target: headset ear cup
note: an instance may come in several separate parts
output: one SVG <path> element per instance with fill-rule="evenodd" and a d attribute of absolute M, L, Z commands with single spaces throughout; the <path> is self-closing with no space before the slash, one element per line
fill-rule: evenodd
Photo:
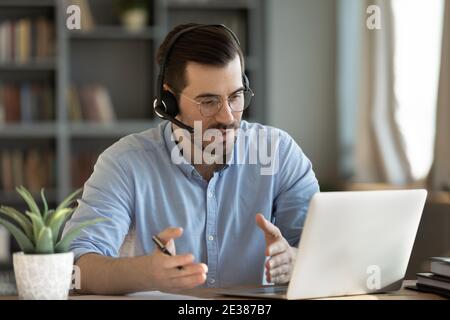
<path fill-rule="evenodd" d="M 179 112 L 178 103 L 176 98 L 171 92 L 167 91 L 163 91 L 161 97 L 161 98 L 164 103 L 166 107 L 166 111 L 171 117 L 175 117 Z"/>
<path fill-rule="evenodd" d="M 249 89 L 250 87 L 249 80 L 246 74 L 244 73 L 242 77 L 243 79 L 242 78 L 243 84 L 245 89 Z"/>

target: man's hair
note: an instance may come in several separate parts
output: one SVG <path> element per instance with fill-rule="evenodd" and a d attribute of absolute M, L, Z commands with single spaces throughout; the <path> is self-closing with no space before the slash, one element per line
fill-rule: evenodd
<path fill-rule="evenodd" d="M 242 51 L 238 44 L 230 33 L 225 28 L 216 26 L 206 26 L 194 29 L 180 36 L 172 47 L 167 60 L 165 69 L 164 80 L 170 87 L 180 92 L 187 86 L 187 82 L 185 74 L 187 62 L 195 62 L 201 64 L 216 66 L 225 66 L 235 58 L 237 53 L 240 59 L 242 70 L 244 73 L 244 60 Z M 177 26 L 168 33 L 158 50 L 156 58 L 158 64 L 161 65 L 163 58 L 166 53 L 168 43 L 172 40 L 173 36 L 184 29 L 198 25 L 194 23 L 190 23 Z"/>

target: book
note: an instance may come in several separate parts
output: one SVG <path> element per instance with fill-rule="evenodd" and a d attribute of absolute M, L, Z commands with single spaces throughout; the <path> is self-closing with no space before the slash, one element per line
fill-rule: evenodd
<path fill-rule="evenodd" d="M 21 87 L 20 88 L 20 98 L 21 116 L 22 122 L 31 122 L 32 118 L 32 105 L 31 88 L 29 84 L 30 83 L 23 83 Z"/>
<path fill-rule="evenodd" d="M 3 103 L 5 110 L 5 122 L 15 122 L 20 121 L 21 116 L 20 115 L 20 95 L 19 88 L 15 85 L 4 85 L 3 99 L 4 99 Z"/>
<path fill-rule="evenodd" d="M 11 154 L 9 150 L 3 150 L 1 154 L 2 180 L 2 186 L 3 190 L 9 192 L 14 190 L 14 185 L 13 187 L 14 182 L 13 179 Z"/>
<path fill-rule="evenodd" d="M 67 92 L 67 101 L 69 109 L 69 119 L 72 121 L 81 121 L 83 118 L 81 108 L 81 104 L 80 99 L 77 88 L 73 85 L 71 85 Z"/>
<path fill-rule="evenodd" d="M 9 21 L 5 21 L 0 24 L 0 63 L 6 63 L 10 61 L 10 52 L 9 48 L 10 40 L 10 23 Z"/>
<path fill-rule="evenodd" d="M 450 294 L 450 278 L 437 275 L 436 275 L 432 273 L 418 273 L 417 276 L 417 285 L 424 285 L 441 289 L 448 290 Z"/>
<path fill-rule="evenodd" d="M 96 122 L 109 123 L 115 121 L 116 118 L 110 95 L 108 91 L 104 86 L 96 84 L 91 85 L 87 85 L 80 87 L 79 94 L 81 102 L 81 107 L 83 119 L 89 122 Z"/>
<path fill-rule="evenodd" d="M 412 290 L 428 293 L 431 293 L 436 294 L 442 296 L 446 298 L 450 298 L 450 292 L 447 290 L 437 288 L 428 286 L 426 285 L 416 284 L 418 285 L 406 286 L 405 288 Z"/>
<path fill-rule="evenodd" d="M 87 180 L 88 180 L 92 173 L 96 162 L 100 152 L 90 151 L 84 151 L 76 154 L 72 155 L 71 160 L 71 170 L 72 186 L 76 188 L 82 187 Z"/>
<path fill-rule="evenodd" d="M 442 276 L 450 278 L 450 258 L 448 257 L 434 257 L 430 258 L 431 263 L 430 264 L 430 269 L 431 273 Z"/>
<path fill-rule="evenodd" d="M 53 89 L 49 84 L 33 83 L 26 81 L 20 84 L 0 84 L 0 123 L 5 123 L 21 121 L 25 123 L 40 121 L 46 121 L 54 119 L 54 104 Z"/>
<path fill-rule="evenodd" d="M 21 19 L 16 22 L 15 33 L 16 41 L 15 39 L 16 47 L 16 62 L 22 64 L 30 62 L 31 50 L 31 21 L 28 19 Z"/>
<path fill-rule="evenodd" d="M 54 23 L 46 17 L 38 16 L 39 17 L 14 19 L 5 20 L 0 22 L 0 63 L 6 64 L 10 63 L 25 64 L 34 61 L 47 60 L 55 54 L 55 40 Z"/>
<path fill-rule="evenodd" d="M 13 181 L 13 185 L 16 186 L 24 185 L 24 181 L 23 162 L 23 154 L 22 150 L 13 150 L 12 153 L 12 167 Z"/>

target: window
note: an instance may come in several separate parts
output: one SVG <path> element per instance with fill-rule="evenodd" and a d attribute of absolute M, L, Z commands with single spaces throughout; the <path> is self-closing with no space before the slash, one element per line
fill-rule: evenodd
<path fill-rule="evenodd" d="M 416 180 L 426 178 L 433 162 L 437 98 L 439 76 L 444 7 L 444 0 L 391 0 L 394 24 L 394 92 L 397 106 L 396 119 L 405 144 L 407 156 L 411 165 L 412 176 Z"/>

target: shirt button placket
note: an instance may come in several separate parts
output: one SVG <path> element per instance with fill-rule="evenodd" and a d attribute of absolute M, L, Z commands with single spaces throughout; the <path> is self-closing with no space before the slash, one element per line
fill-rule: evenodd
<path fill-rule="evenodd" d="M 207 203 L 206 207 L 207 211 L 206 224 L 206 243 L 208 262 L 208 274 L 207 287 L 215 287 L 217 282 L 217 274 L 218 252 L 216 237 L 215 238 L 217 215 L 217 207 L 214 194 L 215 178 L 213 177 L 210 181 L 208 185 L 206 194 L 207 198 Z"/>

